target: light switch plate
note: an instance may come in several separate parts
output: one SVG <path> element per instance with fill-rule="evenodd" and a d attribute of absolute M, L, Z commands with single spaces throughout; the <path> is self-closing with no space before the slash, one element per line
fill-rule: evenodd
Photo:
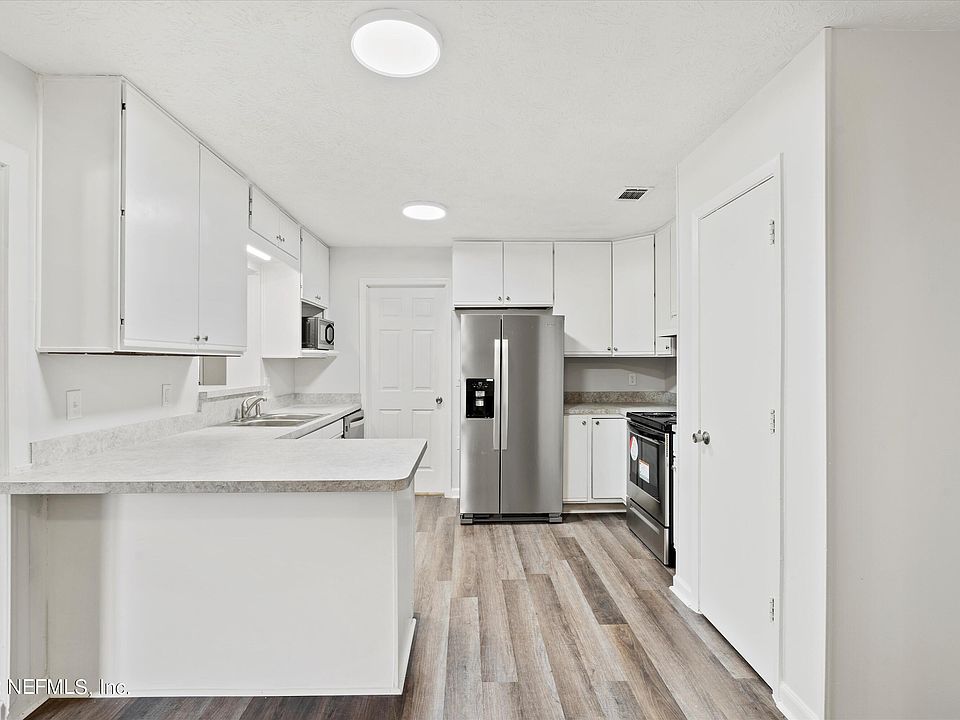
<path fill-rule="evenodd" d="M 630 386 L 637 386 L 637 378 L 636 373 L 629 373 L 627 377 L 629 387 Z"/>
<path fill-rule="evenodd" d="M 82 395 L 81 390 L 70 390 L 66 392 L 66 416 L 67 420 L 72 420 L 82 418 Z"/>
<path fill-rule="evenodd" d="M 167 407 L 171 404 L 172 400 L 172 384 L 162 384 L 161 399 L 161 407 Z"/>

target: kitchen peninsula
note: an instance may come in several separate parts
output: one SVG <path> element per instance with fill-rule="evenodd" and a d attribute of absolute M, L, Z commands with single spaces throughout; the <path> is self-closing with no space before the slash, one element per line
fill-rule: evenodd
<path fill-rule="evenodd" d="M 0 479 L 0 494 L 46 496 L 46 554 L 48 585 L 48 677 L 85 680 L 92 690 L 102 681 L 133 696 L 390 694 L 402 691 L 413 634 L 414 512 L 413 479 L 427 446 L 423 440 L 311 440 L 302 429 L 216 426 Z"/>

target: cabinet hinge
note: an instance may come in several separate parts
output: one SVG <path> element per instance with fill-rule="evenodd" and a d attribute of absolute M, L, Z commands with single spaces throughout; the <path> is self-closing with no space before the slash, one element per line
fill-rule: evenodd
<path fill-rule="evenodd" d="M 123 316 L 121 316 L 120 319 L 120 324 L 121 326 L 125 324 L 125 320 Z"/>
<path fill-rule="evenodd" d="M 776 419 L 776 410 L 771 409 L 770 412 L 770 433 L 775 434 L 777 430 Z"/>
<path fill-rule="evenodd" d="M 125 208 L 121 208 L 121 209 L 120 213 L 121 217 L 125 217 Z"/>
<path fill-rule="evenodd" d="M 248 197 L 248 217 L 252 217 L 252 210 L 253 202 L 252 197 Z"/>
<path fill-rule="evenodd" d="M 775 620 L 775 614 L 776 610 L 775 605 L 775 599 L 771 597 L 769 600 L 769 620 L 773 623 Z"/>
<path fill-rule="evenodd" d="M 126 103 L 122 101 L 121 104 L 121 111 L 125 111 L 126 109 Z"/>
<path fill-rule="evenodd" d="M 776 225 L 775 220 L 771 219 L 769 222 L 769 243 L 773 246 L 776 242 Z"/>

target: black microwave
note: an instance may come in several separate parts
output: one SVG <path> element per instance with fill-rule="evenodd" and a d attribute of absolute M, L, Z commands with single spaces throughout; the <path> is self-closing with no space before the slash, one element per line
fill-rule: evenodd
<path fill-rule="evenodd" d="M 335 332 L 333 321 L 318 316 L 302 318 L 302 348 L 314 350 L 334 350 Z"/>

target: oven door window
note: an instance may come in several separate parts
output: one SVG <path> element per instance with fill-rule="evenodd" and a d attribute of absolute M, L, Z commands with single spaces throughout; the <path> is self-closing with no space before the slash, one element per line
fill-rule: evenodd
<path fill-rule="evenodd" d="M 665 453 L 663 443 L 644 436 L 635 431 L 631 431 L 630 438 L 630 481 L 642 491 L 656 500 L 660 500 L 661 463 L 665 461 Z"/>

